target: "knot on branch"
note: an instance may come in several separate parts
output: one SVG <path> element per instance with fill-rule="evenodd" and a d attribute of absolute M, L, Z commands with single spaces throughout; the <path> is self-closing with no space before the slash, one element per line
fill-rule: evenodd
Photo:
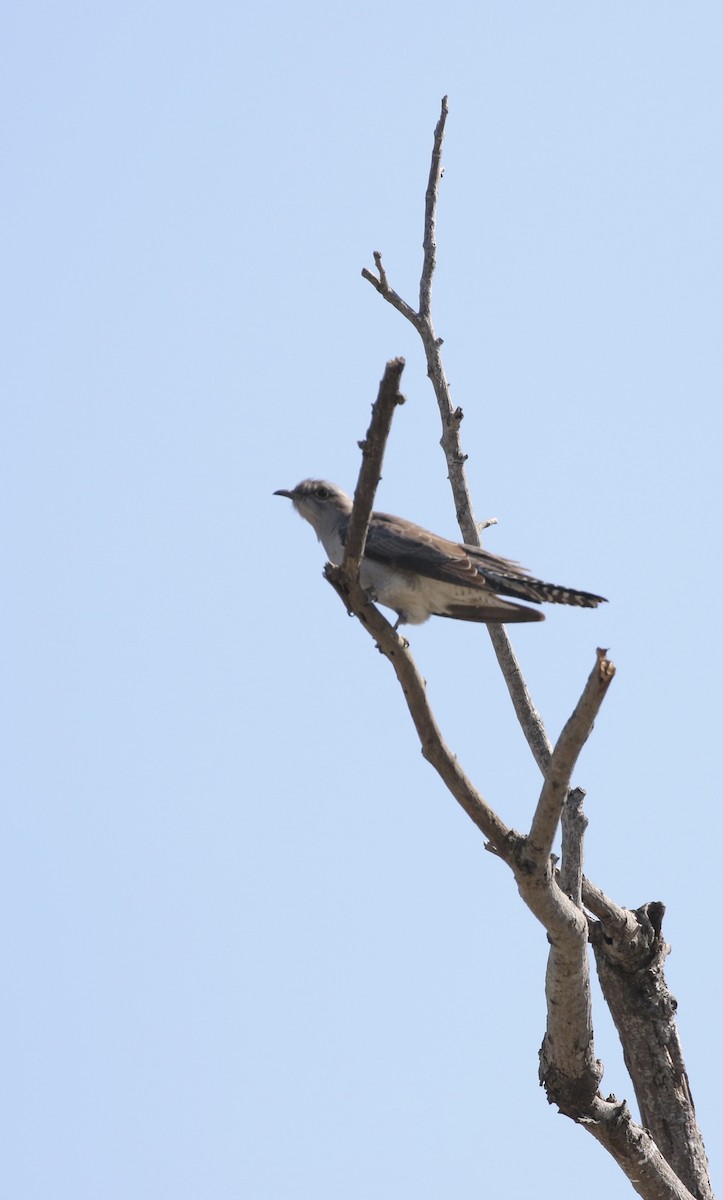
<path fill-rule="evenodd" d="M 577 1121 L 583 1120 L 590 1112 L 598 1093 L 599 1086 L 603 1076 L 603 1065 L 599 1060 L 589 1057 L 578 1073 L 572 1075 L 565 1072 L 555 1060 L 555 1055 L 549 1039 L 546 1035 L 539 1053 L 540 1062 L 539 1071 L 539 1081 L 545 1090 L 548 1103 L 556 1105 L 561 1113 Z"/>

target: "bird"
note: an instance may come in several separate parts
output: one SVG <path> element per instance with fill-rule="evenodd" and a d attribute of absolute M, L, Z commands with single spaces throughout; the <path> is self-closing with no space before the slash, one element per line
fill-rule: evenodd
<path fill-rule="evenodd" d="M 501 597 L 538 603 L 546 602 L 593 608 L 606 601 L 603 596 L 534 579 L 521 565 L 475 546 L 448 540 L 402 518 L 376 511 L 371 514 L 359 580 L 371 599 L 397 613 L 396 629 L 403 624 L 419 625 L 432 616 L 484 623 L 530 622 L 544 620 L 544 613 Z M 339 565 L 342 561 L 353 501 L 349 495 L 327 480 L 305 479 L 291 489 L 279 489 L 273 494 L 290 499 L 296 512 L 312 525 L 332 564 Z"/>

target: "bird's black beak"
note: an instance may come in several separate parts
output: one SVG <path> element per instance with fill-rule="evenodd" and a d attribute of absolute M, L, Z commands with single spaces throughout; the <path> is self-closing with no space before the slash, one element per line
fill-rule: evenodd
<path fill-rule="evenodd" d="M 294 499 L 294 494 L 292 491 L 284 489 L 279 489 L 272 494 L 282 496 L 290 499 Z"/>

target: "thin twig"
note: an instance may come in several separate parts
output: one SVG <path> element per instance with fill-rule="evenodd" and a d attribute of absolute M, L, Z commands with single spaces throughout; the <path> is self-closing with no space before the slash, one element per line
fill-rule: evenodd
<path fill-rule="evenodd" d="M 374 250 L 373 255 L 378 274 L 378 279 L 368 268 L 363 268 L 361 273 L 363 278 L 370 282 L 380 294 L 386 300 L 395 308 L 420 331 L 421 321 L 418 313 L 389 286 L 386 272 L 383 265 L 381 252 Z"/>
<path fill-rule="evenodd" d="M 423 240 L 424 262 L 420 284 L 419 314 L 422 319 L 429 319 L 431 312 L 431 295 L 432 283 L 436 262 L 436 217 L 438 190 L 442 174 L 441 160 L 442 156 L 442 146 L 448 110 L 448 98 L 444 96 L 441 103 L 441 113 L 435 130 L 429 178 L 425 199 L 424 236 Z"/>

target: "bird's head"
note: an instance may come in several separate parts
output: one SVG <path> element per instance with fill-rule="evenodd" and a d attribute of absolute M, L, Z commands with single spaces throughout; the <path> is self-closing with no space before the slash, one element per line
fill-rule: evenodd
<path fill-rule="evenodd" d="M 289 498 L 298 514 L 310 523 L 320 537 L 331 526 L 338 525 L 340 518 L 348 516 L 352 508 L 352 499 L 334 484 L 323 480 L 308 479 L 299 483 L 292 490 L 280 489 L 273 494 Z"/>

